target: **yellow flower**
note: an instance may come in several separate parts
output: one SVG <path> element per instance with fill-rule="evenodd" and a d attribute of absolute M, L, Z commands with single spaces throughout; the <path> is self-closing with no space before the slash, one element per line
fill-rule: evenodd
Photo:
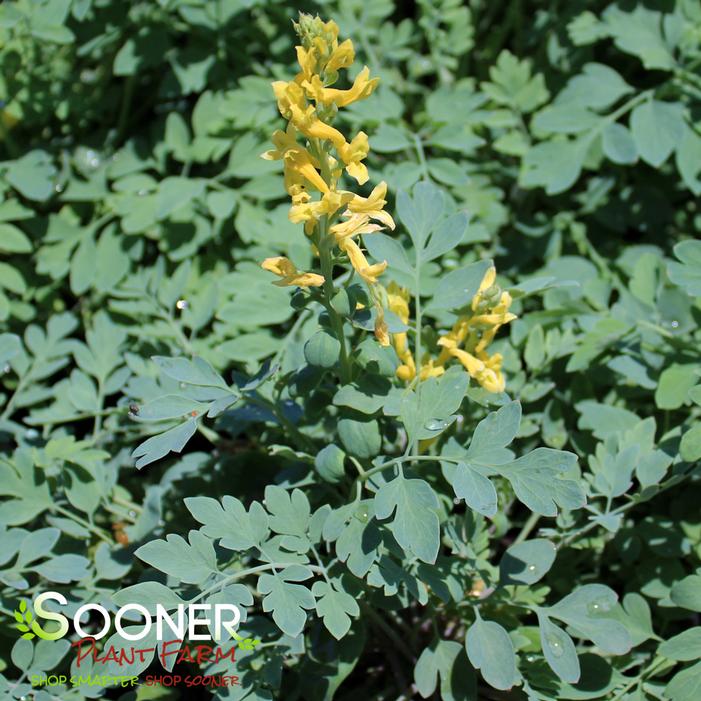
<path fill-rule="evenodd" d="M 351 237 L 360 235 L 373 233 L 382 229 L 379 225 L 371 223 L 369 217 L 363 214 L 358 214 L 350 216 L 350 218 L 331 227 L 330 231 L 334 236 L 336 241 L 339 245 L 344 240 Z"/>
<path fill-rule="evenodd" d="M 294 223 L 304 223 L 305 227 L 305 233 L 310 234 L 318 223 L 320 217 L 326 215 L 332 215 L 346 204 L 351 193 L 344 193 L 330 190 L 324 194 L 320 201 L 310 201 L 311 198 L 307 198 L 291 207 L 289 213 L 289 219 Z"/>
<path fill-rule="evenodd" d="M 366 65 L 356 77 L 351 88 L 346 90 L 325 87 L 319 76 L 314 76 L 309 80 L 305 80 L 302 84 L 310 98 L 314 99 L 317 104 L 329 105 L 333 103 L 339 108 L 344 107 L 357 101 L 369 97 L 376 88 L 379 82 L 379 78 L 369 79 L 369 69 Z"/>
<path fill-rule="evenodd" d="M 477 374 L 476 378 L 480 385 L 490 392 L 503 392 L 505 388 L 505 380 L 501 371 L 502 361 L 502 355 L 496 352 L 493 356 L 484 358 L 484 368 L 481 372 Z"/>
<path fill-rule="evenodd" d="M 422 381 L 432 377 L 438 377 L 445 373 L 445 369 L 442 365 L 435 363 L 431 358 L 422 364 L 419 374 L 419 376 Z"/>
<path fill-rule="evenodd" d="M 380 222 L 391 229 L 395 229 L 395 223 L 390 214 L 383 209 L 387 203 L 385 198 L 387 191 L 387 183 L 383 181 L 375 187 L 367 198 L 355 194 L 348 204 L 348 209 L 344 212 L 344 216 L 349 216 L 354 213 L 366 214 L 370 218 Z"/>
<path fill-rule="evenodd" d="M 262 268 L 277 275 L 283 279 L 273 282 L 274 285 L 281 286 L 317 287 L 324 284 L 324 277 L 315 273 L 299 271 L 293 263 L 288 258 L 280 256 L 267 258 L 261 264 Z"/>
<path fill-rule="evenodd" d="M 308 150 L 299 144 L 296 139 L 297 131 L 293 124 L 289 124 L 286 131 L 276 130 L 271 138 L 276 148 L 262 153 L 262 158 L 269 160 L 284 160 L 286 188 L 290 194 L 299 194 L 299 192 L 292 192 L 293 188 L 302 184 L 302 179 L 306 180 L 316 189 L 325 193 L 329 191 L 329 186 L 317 170 L 318 163 L 311 155 Z"/>
<path fill-rule="evenodd" d="M 377 277 L 386 270 L 388 264 L 386 260 L 381 263 L 370 265 L 356 242 L 351 238 L 346 238 L 339 242 L 339 247 L 346 252 L 353 267 L 363 280 L 372 285 L 377 283 Z"/>
<path fill-rule="evenodd" d="M 381 312 L 381 307 L 378 311 L 374 326 L 374 334 L 381 346 L 386 347 L 390 345 L 390 336 L 388 331 L 388 327 Z"/>
<path fill-rule="evenodd" d="M 308 49 L 303 46 L 296 46 L 297 61 L 302 71 L 297 77 L 295 81 L 301 84 L 304 80 L 311 80 L 314 76 L 318 59 L 317 56 L 317 52 L 315 47 L 311 47 Z"/>
<path fill-rule="evenodd" d="M 364 184 L 369 179 L 367 168 L 361 161 L 366 158 L 369 151 L 369 144 L 367 134 L 361 131 L 354 137 L 352 141 L 339 149 L 339 154 L 341 158 L 346 165 L 346 172 L 352 177 L 356 179 L 359 184 Z"/>
<path fill-rule="evenodd" d="M 347 39 L 339 45 L 335 47 L 324 67 L 325 72 L 336 72 L 340 69 L 347 68 L 354 62 L 355 58 L 354 46 L 351 40 Z M 338 33 L 338 27 L 335 26 L 337 36 Z"/>

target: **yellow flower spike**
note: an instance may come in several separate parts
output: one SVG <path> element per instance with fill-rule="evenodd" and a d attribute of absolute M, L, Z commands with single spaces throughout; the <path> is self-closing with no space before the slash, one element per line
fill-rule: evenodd
<path fill-rule="evenodd" d="M 299 271 L 293 263 L 287 258 L 283 256 L 266 258 L 260 265 L 265 270 L 273 273 L 283 279 L 273 282 L 273 284 L 279 286 L 317 287 L 324 285 L 324 277 L 315 273 Z"/>
<path fill-rule="evenodd" d="M 288 216 L 293 223 L 301 223 L 321 261 L 321 267 L 327 277 L 301 271 L 285 258 L 274 258 L 264 261 L 263 267 L 282 278 L 274 284 L 312 286 L 326 283 L 334 262 L 334 245 L 346 254 L 351 266 L 367 284 L 377 310 L 375 333 L 381 345 L 393 343 L 383 315 L 383 305 L 377 278 L 388 268 L 386 260 L 370 265 L 361 248 L 360 236 L 395 226 L 392 217 L 385 211 L 387 186 L 381 182 L 367 198 L 338 188 L 338 183 L 345 172 L 362 185 L 370 178 L 364 161 L 369 151 L 368 135 L 361 131 L 349 140 L 331 124 L 339 109 L 371 95 L 378 83 L 366 66 L 359 72 L 348 89 L 332 88 L 341 70 L 349 67 L 354 61 L 355 51 L 351 40 L 338 41 L 339 28 L 334 21 L 324 22 L 319 17 L 301 13 L 295 28 L 301 41 L 296 50 L 300 70 L 292 81 L 273 81 L 272 87 L 280 114 L 289 122 L 285 131 L 276 131 L 273 135 L 273 148 L 262 155 L 266 160 L 283 160 L 285 187 L 292 201 Z M 407 374 L 415 374 L 414 362 L 404 333 L 403 363 Z M 342 363 L 342 375 L 349 376 L 347 364 Z M 315 191 L 321 192 L 321 197 L 314 196 Z"/>
<path fill-rule="evenodd" d="M 383 181 L 375 187 L 367 198 L 355 194 L 348 204 L 348 209 L 344 212 L 344 216 L 350 216 L 351 214 L 358 213 L 366 214 L 370 218 L 380 222 L 392 230 L 395 228 L 395 223 L 392 217 L 383 208 L 387 204 L 386 200 L 387 186 L 386 182 Z"/>

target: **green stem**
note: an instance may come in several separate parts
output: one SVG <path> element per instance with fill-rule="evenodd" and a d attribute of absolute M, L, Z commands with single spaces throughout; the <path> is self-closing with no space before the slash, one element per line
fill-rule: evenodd
<path fill-rule="evenodd" d="M 323 303 L 329 315 L 334 333 L 340 344 L 340 378 L 343 384 L 349 383 L 351 379 L 350 360 L 348 354 L 343 326 L 343 320 L 333 307 L 331 303 L 335 293 L 335 289 L 332 274 L 333 267 L 328 239 L 327 222 L 323 224 L 320 228 L 320 235 L 319 250 L 322 273 L 324 277 L 323 294 L 324 298 Z"/>
<path fill-rule="evenodd" d="M 134 503 L 130 501 L 117 496 L 113 496 L 112 501 L 116 504 L 124 506 L 124 507 L 134 511 L 137 513 L 141 513 L 143 511 L 143 507 Z"/>
<path fill-rule="evenodd" d="M 424 180 L 430 180 L 430 176 L 429 174 L 423 146 L 420 136 L 417 134 L 413 134 L 413 137 L 416 151 Z"/>
<path fill-rule="evenodd" d="M 187 603 L 194 603 L 202 599 L 232 582 L 249 575 L 265 571 L 274 570 L 277 568 L 283 568 L 290 563 L 268 563 L 257 566 L 236 572 L 228 575 L 203 591 L 192 599 Z M 304 565 L 313 572 L 322 573 L 324 568 L 312 565 Z"/>
<path fill-rule="evenodd" d="M 312 552 L 318 564 L 321 569 L 322 574 L 326 582 L 330 584 L 330 579 L 327 572 L 327 568 L 324 566 L 316 548 L 313 544 L 310 544 Z"/>
<path fill-rule="evenodd" d="M 608 512 L 608 515 L 615 515 L 622 514 L 634 507 L 650 499 L 671 488 L 680 484 L 689 476 L 696 466 L 695 462 L 690 467 L 688 471 L 683 475 L 681 480 L 677 480 L 672 478 L 666 482 L 661 484 L 655 494 L 645 499 L 640 499 L 638 495 L 634 497 L 628 502 Z M 595 521 L 591 522 L 567 535 L 557 545 L 558 549 L 568 545 L 575 540 L 601 525 Z"/>
<path fill-rule="evenodd" d="M 93 525 L 93 524 L 60 505 L 54 504 L 51 508 L 52 511 L 61 514 L 77 523 L 81 525 L 97 536 L 102 540 L 112 546 L 114 542 L 105 531 Z"/>
<path fill-rule="evenodd" d="M 395 465 L 415 461 L 430 461 L 439 462 L 443 461 L 455 464 L 462 462 L 462 459 L 442 456 L 420 455 L 404 455 L 381 464 L 372 468 L 356 479 L 365 482 L 375 474 Z"/>
<path fill-rule="evenodd" d="M 532 513 L 525 523 L 514 542 L 513 545 L 519 544 L 526 540 L 537 524 L 541 514 Z"/>

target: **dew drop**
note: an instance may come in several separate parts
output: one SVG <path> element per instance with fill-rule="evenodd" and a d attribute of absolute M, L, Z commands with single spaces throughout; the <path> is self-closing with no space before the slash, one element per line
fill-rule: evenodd
<path fill-rule="evenodd" d="M 527 571 L 532 573 L 536 572 L 536 566 L 533 564 L 532 564 L 527 567 Z"/>
<path fill-rule="evenodd" d="M 605 613 L 611 610 L 612 605 L 610 601 L 603 597 L 593 601 L 588 604 L 587 607 L 588 612 L 593 615 Z"/>
<path fill-rule="evenodd" d="M 96 152 L 92 149 L 88 149 L 85 154 L 86 161 L 88 165 L 92 168 L 96 168 L 100 165 L 100 161 Z"/>
<path fill-rule="evenodd" d="M 670 324 L 671 328 L 676 328 L 679 326 L 679 322 L 676 320 L 672 320 Z"/>
<path fill-rule="evenodd" d="M 64 186 L 60 183 L 57 183 L 54 187 L 54 189 L 56 193 L 60 193 L 64 190 Z"/>
<path fill-rule="evenodd" d="M 130 518 L 135 518 L 136 516 L 136 511 L 132 510 L 129 510 L 128 515 L 129 513 Z"/>
<path fill-rule="evenodd" d="M 354 515 L 357 519 L 363 523 L 367 523 L 369 516 L 368 510 L 366 506 L 361 506 L 356 510 Z"/>
<path fill-rule="evenodd" d="M 137 195 L 140 196 L 145 196 L 147 193 L 146 189 L 140 189 L 137 191 Z"/>
<path fill-rule="evenodd" d="M 2 369 L 2 373 L 5 374 L 9 373 L 11 369 L 11 366 L 7 362 L 3 367 Z"/>
<path fill-rule="evenodd" d="M 438 431 L 443 430 L 449 426 L 451 422 L 445 419 L 430 419 L 425 423 L 424 427 L 428 430 L 434 431 Z"/>
<path fill-rule="evenodd" d="M 176 303 L 176 308 L 180 310 L 184 310 L 188 308 L 189 304 L 187 300 L 183 299 L 179 299 Z"/>
<path fill-rule="evenodd" d="M 547 642 L 550 649 L 553 655 L 558 658 L 562 656 L 564 652 L 564 649 L 560 637 L 550 633 L 547 637 Z"/>

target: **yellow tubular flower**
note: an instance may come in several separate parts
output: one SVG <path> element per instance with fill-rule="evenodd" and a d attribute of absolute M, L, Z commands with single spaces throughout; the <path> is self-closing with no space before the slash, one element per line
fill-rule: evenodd
<path fill-rule="evenodd" d="M 306 80 L 301 84 L 310 98 L 314 99 L 317 104 L 328 105 L 332 103 L 340 108 L 362 99 L 369 97 L 375 90 L 379 82 L 379 78 L 369 79 L 369 69 L 367 65 L 356 77 L 350 89 L 344 90 L 324 87 L 319 76 L 313 76 L 311 80 Z"/>
<path fill-rule="evenodd" d="M 346 172 L 352 177 L 356 179 L 359 184 L 364 184 L 369 179 L 367 168 L 362 162 L 369 152 L 369 146 L 367 134 L 361 131 L 353 139 L 350 143 L 345 145 L 338 151 L 341 158 L 346 165 Z"/>
<path fill-rule="evenodd" d="M 387 186 L 386 182 L 383 181 L 374 188 L 369 197 L 365 198 L 355 194 L 349 202 L 347 209 L 343 216 L 349 216 L 356 213 L 366 214 L 370 218 L 380 222 L 392 230 L 395 228 L 395 223 L 392 217 L 383 208 L 387 204 L 386 200 Z"/>
<path fill-rule="evenodd" d="M 286 257 L 279 256 L 265 259 L 261 264 L 262 268 L 277 275 L 283 279 L 274 282 L 273 284 L 280 286 L 317 287 L 324 285 L 324 277 L 315 273 L 299 271 L 293 263 Z"/>
<path fill-rule="evenodd" d="M 373 233 L 382 229 L 379 225 L 371 223 L 367 215 L 358 214 L 352 216 L 347 220 L 331 227 L 330 231 L 339 245 L 344 240 L 351 237 L 360 235 Z"/>
<path fill-rule="evenodd" d="M 348 254 L 349 259 L 352 265 L 361 278 L 371 285 L 377 283 L 377 277 L 385 271 L 388 265 L 387 260 L 377 264 L 370 265 L 356 242 L 351 238 L 345 238 L 339 243 L 339 247 Z"/>
<path fill-rule="evenodd" d="M 347 39 L 339 45 L 335 47 L 324 67 L 326 72 L 336 72 L 340 69 L 347 68 L 354 62 L 355 58 L 354 46 L 351 40 Z M 337 26 L 335 31 L 338 31 Z"/>
<path fill-rule="evenodd" d="M 344 206 L 348 202 L 348 197 L 352 193 L 341 193 L 332 191 L 328 191 L 323 196 L 321 200 L 312 202 L 309 197 L 290 207 L 289 218 L 293 223 L 304 223 L 305 227 L 305 233 L 309 235 L 317 224 L 320 217 L 326 215 L 332 215 Z"/>

